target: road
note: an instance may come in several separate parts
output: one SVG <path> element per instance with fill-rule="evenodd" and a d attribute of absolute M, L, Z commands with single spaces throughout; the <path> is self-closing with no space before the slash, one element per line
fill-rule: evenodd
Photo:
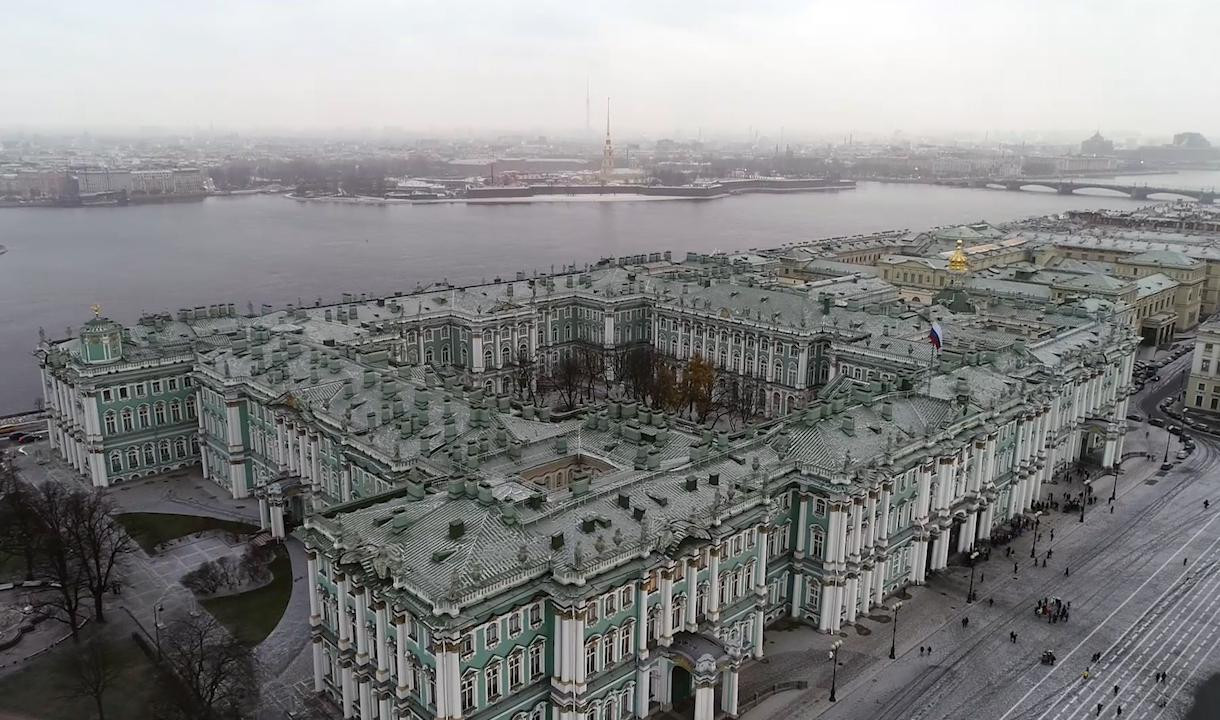
<path fill-rule="evenodd" d="M 1169 471 L 1156 471 L 1168 434 L 1161 430 L 1136 426 L 1128 435 L 1126 451 L 1146 449 L 1156 455 L 1156 462 L 1132 461 L 1128 465 L 1145 467 L 1120 477 L 1112 514 L 1105 503 L 1112 488 L 1109 476 L 1094 484 L 1101 501 L 1088 509 L 1085 523 L 1059 512 L 1048 516 L 1038 554 L 1049 544 L 1054 553 L 1046 568 L 1030 566 L 1031 532 L 1016 542 L 1014 553 L 1021 567 L 1014 577 L 1010 560 L 992 558 L 987 571 L 1006 576 L 986 588 L 995 605 L 982 602 L 961 607 L 954 618 L 969 617 L 969 628 L 952 621 L 926 637 L 935 654 L 924 656 L 913 650 L 876 665 L 856 678 L 840 678 L 838 701 L 831 707 L 820 701 L 795 713 L 799 717 L 819 717 L 831 720 L 932 720 L 936 719 L 1061 720 L 1098 717 L 1115 718 L 1121 705 L 1123 720 L 1183 718 L 1190 706 L 1193 683 L 1220 669 L 1220 504 L 1204 510 L 1203 499 L 1220 500 L 1215 480 L 1220 469 L 1220 441 L 1200 436 L 1196 452 Z M 1162 381 L 1145 389 L 1133 402 L 1142 414 L 1157 417 L 1156 401 L 1180 388 L 1179 370 L 1190 360 L 1188 355 L 1161 370 Z M 1070 622 L 1051 624 L 1032 612 L 1038 599 L 1056 596 L 1072 603 Z M 1048 648 L 1059 657 L 1054 667 L 1040 664 L 1039 655 Z M 1051 525 L 1057 530 L 1053 542 L 1045 538 Z M 1156 683 L 1155 674 L 1168 672 L 1166 682 Z M 1090 662 L 1094 653 L 1101 653 L 1100 662 Z"/>

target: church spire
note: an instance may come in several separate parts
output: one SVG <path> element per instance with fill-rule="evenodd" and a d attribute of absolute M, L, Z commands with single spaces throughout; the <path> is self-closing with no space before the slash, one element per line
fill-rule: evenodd
<path fill-rule="evenodd" d="M 612 177 L 614 166 L 613 150 L 610 131 L 610 99 L 607 97 L 606 114 L 606 132 L 601 171 L 601 181 L 603 185 L 608 183 Z"/>

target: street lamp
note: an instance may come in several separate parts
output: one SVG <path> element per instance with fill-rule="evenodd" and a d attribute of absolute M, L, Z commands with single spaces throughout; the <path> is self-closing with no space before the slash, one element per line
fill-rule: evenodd
<path fill-rule="evenodd" d="M 1167 436 L 1165 450 L 1162 464 L 1168 464 L 1168 456 L 1171 442 L 1173 436 L 1170 432 Z"/>
<path fill-rule="evenodd" d="M 901 601 L 897 601 L 893 607 L 894 615 L 894 619 L 892 631 L 892 640 L 889 655 L 889 659 L 895 659 L 896 641 L 896 630 L 898 622 L 898 612 L 903 604 Z"/>
<path fill-rule="evenodd" d="M 1042 511 L 1038 511 L 1034 513 L 1035 519 L 1035 524 L 1034 533 L 1030 556 L 1032 558 L 1036 558 L 1036 544 L 1038 536 L 1038 530 L 1040 526 L 1040 518 L 1042 514 Z"/>
<path fill-rule="evenodd" d="M 164 610 L 163 604 L 159 602 L 154 605 L 153 610 L 155 641 L 158 659 L 159 661 L 161 657 L 160 628 L 161 628 L 160 615 Z"/>
<path fill-rule="evenodd" d="M 836 640 L 832 645 L 828 656 L 832 663 L 832 684 L 830 692 L 829 699 L 832 703 L 836 701 L 837 664 L 838 664 L 837 658 L 839 650 L 842 645 L 842 640 Z"/>
<path fill-rule="evenodd" d="M 975 595 L 974 590 L 975 565 L 975 561 L 979 554 L 976 550 L 969 555 L 971 572 L 970 577 L 970 582 L 967 597 L 966 599 L 967 603 L 973 603 Z"/>
<path fill-rule="evenodd" d="M 1112 503 L 1116 499 L 1117 485 L 1121 471 L 1121 464 L 1116 463 L 1113 469 L 1114 479 L 1110 501 Z"/>
<path fill-rule="evenodd" d="M 1091 487 L 1091 480 L 1084 480 L 1084 492 L 1082 493 L 1081 504 L 1081 510 L 1079 522 L 1083 523 L 1085 520 L 1085 508 L 1088 501 L 1089 492 Z"/>

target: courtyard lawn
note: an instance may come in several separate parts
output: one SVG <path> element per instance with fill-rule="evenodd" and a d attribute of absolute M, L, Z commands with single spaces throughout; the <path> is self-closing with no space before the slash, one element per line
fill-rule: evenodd
<path fill-rule="evenodd" d="M 72 688 L 67 684 L 71 666 L 68 661 L 77 649 L 69 639 L 46 653 L 24 663 L 22 667 L 0 677 L 0 717 L 7 712 L 41 720 L 77 720 L 96 717 L 93 697 L 72 697 Z M 106 643 L 112 650 L 115 664 L 122 669 L 104 696 L 104 707 L 107 719 L 152 717 L 152 706 L 155 684 L 150 679 L 154 668 L 145 655 L 131 638 L 108 627 L 103 629 Z M 84 634 L 91 637 L 88 627 Z"/>
<path fill-rule="evenodd" d="M 124 526 L 128 533 L 148 555 L 154 554 L 154 548 L 160 543 L 201 531 L 217 529 L 246 534 L 257 532 L 259 527 L 240 522 L 214 518 L 175 514 L 151 513 L 125 513 L 117 515 L 118 521 Z"/>
<path fill-rule="evenodd" d="M 252 648 L 268 636 L 278 623 L 284 612 L 292 593 L 293 578 L 290 558 L 286 550 L 281 546 L 276 548 L 276 555 L 270 566 L 274 578 L 269 584 L 260 588 L 236 595 L 202 600 L 201 604 L 237 638 Z"/>

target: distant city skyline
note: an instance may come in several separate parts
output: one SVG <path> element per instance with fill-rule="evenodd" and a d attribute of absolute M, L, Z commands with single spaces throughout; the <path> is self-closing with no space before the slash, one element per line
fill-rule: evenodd
<path fill-rule="evenodd" d="M 1210 35 L 1220 18 L 1220 6 L 1195 0 L 1157 6 L 1134 2 L 914 3 L 619 3 L 612 7 L 553 2 L 517 4 L 477 3 L 460 8 L 448 3 L 307 3 L 229 2 L 184 6 L 140 0 L 102 6 L 71 0 L 50 6 L 12 6 L 5 11 L 11 29 L 6 90 L 0 97 L 0 127 L 30 130 L 135 130 L 147 128 L 317 133 L 370 131 L 446 137 L 507 133 L 579 136 L 585 132 L 589 96 L 595 108 L 613 96 L 615 136 L 750 137 L 753 131 L 776 141 L 903 135 L 971 136 L 1042 133 L 1059 139 L 1095 129 L 1120 142 L 1133 133 L 1159 137 L 1190 129 L 1213 137 L 1220 123 L 1220 90 L 1205 81 L 1218 64 Z"/>

